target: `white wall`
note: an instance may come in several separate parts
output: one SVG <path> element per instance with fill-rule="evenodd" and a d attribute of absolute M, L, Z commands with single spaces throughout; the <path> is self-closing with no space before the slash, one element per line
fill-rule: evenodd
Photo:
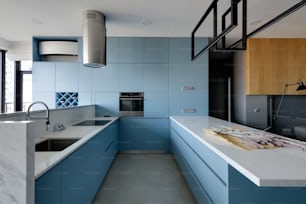
<path fill-rule="evenodd" d="M 0 38 L 0 49 L 5 50 L 7 50 L 7 56 L 10 60 L 15 61 L 28 60 L 32 60 L 32 42 L 30 41 L 9 41 L 2 38 Z"/>

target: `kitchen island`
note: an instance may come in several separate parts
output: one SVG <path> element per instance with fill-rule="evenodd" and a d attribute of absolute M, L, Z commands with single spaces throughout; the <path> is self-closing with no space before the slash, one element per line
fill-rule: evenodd
<path fill-rule="evenodd" d="M 190 117 L 174 116 L 170 118 L 171 120 L 171 140 L 172 150 L 186 179 L 198 202 L 213 203 L 306 203 L 306 152 L 301 149 L 292 147 L 284 147 L 265 149 L 246 150 L 232 144 L 222 138 L 217 136 L 210 131 L 214 128 L 223 127 L 234 127 L 247 130 L 258 131 L 254 129 L 225 121 L 211 117 L 202 116 L 198 117 Z"/>
<path fill-rule="evenodd" d="M 76 141 L 62 150 L 50 151 L 48 146 L 47 151 L 35 151 L 35 204 L 62 203 L 72 203 L 76 204 L 91 203 L 98 189 L 109 169 L 118 151 L 118 117 L 94 117 L 79 123 L 75 126 L 70 126 L 63 131 L 50 133 L 41 138 L 37 138 L 36 144 L 41 144 L 40 142 L 47 140 L 58 141 Z"/>
<path fill-rule="evenodd" d="M 73 139 L 77 138 L 79 140 L 61 151 L 53 151 L 35 152 L 35 177 L 36 179 L 42 175 L 58 163 L 64 159 L 69 155 L 75 151 L 106 128 L 119 119 L 119 117 L 97 117 L 89 119 L 93 120 L 111 120 L 108 124 L 101 126 L 72 126 L 68 127 L 63 131 L 56 132 L 52 132 L 41 137 L 35 139 L 35 144 L 36 144 L 47 139 Z"/>

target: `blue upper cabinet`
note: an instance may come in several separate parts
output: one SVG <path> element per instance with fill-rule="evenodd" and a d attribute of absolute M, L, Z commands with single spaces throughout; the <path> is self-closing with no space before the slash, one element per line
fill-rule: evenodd
<path fill-rule="evenodd" d="M 78 63 L 70 62 L 57 62 L 56 65 L 56 91 L 61 92 L 77 92 L 78 90 L 78 73 L 79 75 Z"/>
<path fill-rule="evenodd" d="M 93 94 L 93 103 L 96 104 L 96 116 L 113 115 L 118 115 L 119 111 L 119 93 L 117 92 L 97 92 Z"/>
<path fill-rule="evenodd" d="M 122 63 L 143 63 L 144 44 L 144 40 L 143 38 L 131 37 L 122 37 L 124 38 L 119 38 L 119 44 L 120 48 L 119 53 L 119 62 Z"/>
<path fill-rule="evenodd" d="M 78 88 L 79 92 L 87 92 L 91 93 L 93 89 L 93 71 L 96 69 L 89 68 L 82 65 L 84 64 L 79 64 L 79 74 L 78 72 L 79 77 L 78 84 Z"/>
<path fill-rule="evenodd" d="M 199 57 L 197 60 L 191 61 L 191 38 L 170 38 L 169 45 L 169 63 L 172 64 L 191 64 L 189 63 L 198 64 L 204 64 L 208 63 L 207 59 L 207 54 L 204 54 L 204 56 Z M 208 44 L 208 40 L 207 38 L 200 41 L 202 42 L 202 43 L 206 41 Z"/>
<path fill-rule="evenodd" d="M 125 92 L 123 91 L 130 92 L 136 92 L 143 91 L 144 89 L 143 67 L 143 64 L 120 64 L 119 84 L 119 88 L 120 92 Z"/>
<path fill-rule="evenodd" d="M 113 37 L 107 37 L 106 48 L 106 57 L 107 64 L 112 63 L 118 63 L 119 61 L 119 38 Z"/>
<path fill-rule="evenodd" d="M 168 92 L 146 92 L 144 98 L 144 116 L 147 117 L 165 118 L 169 116 L 169 112 L 168 99 L 169 97 Z"/>
<path fill-rule="evenodd" d="M 161 38 L 144 38 L 144 63 L 164 63 L 164 64 L 169 62 L 169 38 L 163 38 L 159 37 Z"/>
<path fill-rule="evenodd" d="M 149 92 L 168 92 L 169 86 L 169 68 L 168 64 L 144 64 L 144 91 Z"/>
<path fill-rule="evenodd" d="M 41 62 L 34 62 L 33 65 L 32 76 L 33 74 L 33 91 L 34 93 L 41 92 L 55 92 L 55 63 Z"/>
<path fill-rule="evenodd" d="M 112 92 L 116 91 L 116 93 L 119 89 L 119 64 L 106 64 L 108 65 L 104 68 L 94 69 L 93 72 L 93 91 L 96 92 Z"/>

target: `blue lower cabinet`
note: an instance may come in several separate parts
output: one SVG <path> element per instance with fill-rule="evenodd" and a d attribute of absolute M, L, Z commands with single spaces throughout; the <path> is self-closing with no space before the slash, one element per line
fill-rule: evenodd
<path fill-rule="evenodd" d="M 61 202 L 61 171 L 62 167 L 60 163 L 38 178 L 35 182 L 35 203 L 38 204 L 60 204 Z"/>
<path fill-rule="evenodd" d="M 91 203 L 108 170 L 110 167 L 112 162 L 118 151 L 118 122 L 116 121 L 107 128 L 103 130 L 90 140 L 59 163 L 57 168 L 49 171 L 38 179 L 36 182 L 36 203 L 51 203 L 74 204 L 87 204 Z M 49 197 L 53 197 L 47 202 L 43 202 L 45 198 Z M 50 190 L 44 190 L 48 185 Z M 52 202 L 56 199 L 58 202 Z"/>
<path fill-rule="evenodd" d="M 197 179 L 192 172 L 190 167 L 187 162 L 184 158 L 183 154 L 180 151 L 176 143 L 174 138 L 171 138 L 172 143 L 171 144 L 171 150 L 185 179 L 187 183 L 197 202 L 198 203 L 212 204 L 212 202 L 209 198 L 209 197 L 202 187 Z"/>
<path fill-rule="evenodd" d="M 168 152 L 169 147 L 169 120 L 166 118 L 120 118 L 119 139 L 119 151 L 163 151 Z"/>

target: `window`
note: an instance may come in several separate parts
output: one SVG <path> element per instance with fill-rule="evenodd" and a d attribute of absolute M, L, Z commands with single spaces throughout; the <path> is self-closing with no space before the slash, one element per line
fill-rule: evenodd
<path fill-rule="evenodd" d="M 0 50 L 0 81 L 1 79 L 0 87 L 1 85 L 0 90 L 1 94 L 0 95 L 0 99 L 1 103 L 0 104 L 0 108 L 1 112 L 4 112 L 5 107 L 4 103 L 5 93 L 4 88 L 5 90 L 5 52 L 7 51 L 3 50 Z"/>
<path fill-rule="evenodd" d="M 6 52 L 2 51 L 2 61 L 1 71 L 2 75 L 1 77 L 2 81 L 1 91 L 2 89 L 1 100 L 1 113 L 11 113 L 17 111 L 25 111 L 31 103 L 32 99 L 32 61 L 12 61 L 4 56 Z"/>
<path fill-rule="evenodd" d="M 16 94 L 16 110 L 25 111 L 26 111 L 29 105 L 31 104 L 32 100 L 32 61 L 22 61 L 20 62 L 21 66 L 19 71 L 18 68 L 16 79 L 19 78 L 20 82 L 19 89 L 16 89 L 16 93 L 18 91 L 20 91 L 19 95 L 20 97 Z"/>

